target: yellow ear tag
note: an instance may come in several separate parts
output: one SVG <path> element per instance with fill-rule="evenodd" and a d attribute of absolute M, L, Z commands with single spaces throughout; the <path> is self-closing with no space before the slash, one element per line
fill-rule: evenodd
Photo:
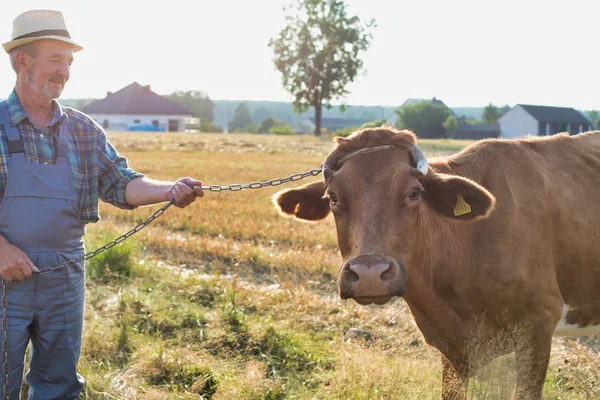
<path fill-rule="evenodd" d="M 458 216 L 470 213 L 471 212 L 471 208 L 469 204 L 465 201 L 463 196 L 460 192 L 457 196 L 457 201 L 456 205 L 454 209 L 454 216 Z"/>

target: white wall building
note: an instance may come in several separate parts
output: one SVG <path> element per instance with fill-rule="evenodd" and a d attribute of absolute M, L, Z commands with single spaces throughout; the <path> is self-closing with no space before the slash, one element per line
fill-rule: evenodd
<path fill-rule="evenodd" d="M 91 103 L 81 109 L 107 130 L 138 130 L 161 131 L 184 131 L 189 122 L 200 123 L 197 119 L 193 118 L 193 113 L 184 107 L 173 101 L 152 92 L 150 86 L 143 86 L 135 82 L 114 93 L 108 92 L 105 98 Z"/>
<path fill-rule="evenodd" d="M 594 129 L 593 123 L 586 118 L 583 114 L 573 108 L 541 106 L 518 104 L 497 120 L 500 127 L 500 137 L 510 139 L 524 137 L 528 135 L 539 136 L 547 136 L 562 132 L 567 132 L 573 135 Z"/>

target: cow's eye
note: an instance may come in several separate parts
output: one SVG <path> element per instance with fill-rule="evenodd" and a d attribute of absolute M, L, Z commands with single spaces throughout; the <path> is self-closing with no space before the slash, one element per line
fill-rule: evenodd
<path fill-rule="evenodd" d="M 337 197 L 335 193 L 328 193 L 328 195 L 330 202 L 331 205 L 336 205 L 338 201 Z"/>
<path fill-rule="evenodd" d="M 412 188 L 409 194 L 409 199 L 413 201 L 415 201 L 419 199 L 420 198 L 421 190 L 420 188 Z"/>

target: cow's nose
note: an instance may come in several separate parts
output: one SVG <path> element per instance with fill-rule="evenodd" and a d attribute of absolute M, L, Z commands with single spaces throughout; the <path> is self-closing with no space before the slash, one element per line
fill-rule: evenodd
<path fill-rule="evenodd" d="M 352 262 L 348 264 L 347 278 L 351 282 L 361 281 L 361 285 L 379 285 L 391 281 L 397 277 L 398 267 L 396 269 L 393 261 L 377 259 L 379 260 L 365 260 L 358 262 Z"/>
<path fill-rule="evenodd" d="M 338 283 L 341 298 L 353 298 L 358 302 L 362 304 L 367 304 L 373 302 L 380 304 L 386 302 L 393 296 L 403 296 L 405 288 L 405 274 L 401 266 L 391 257 L 380 255 L 361 255 L 348 260 L 343 265 Z"/>

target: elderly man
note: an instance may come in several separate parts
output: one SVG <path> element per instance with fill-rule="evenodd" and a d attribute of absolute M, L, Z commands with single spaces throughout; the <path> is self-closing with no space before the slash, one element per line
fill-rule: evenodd
<path fill-rule="evenodd" d="M 30 368 L 26 376 L 30 399 L 76 399 L 82 389 L 83 380 L 76 370 L 81 344 L 85 287 L 83 262 L 45 274 L 46 270 L 84 255 L 83 237 L 86 223 L 99 221 L 98 199 L 125 209 L 167 201 L 173 198 L 177 207 L 184 207 L 203 195 L 202 182 L 185 177 L 175 182 L 160 182 L 151 180 L 133 171 L 108 141 L 102 128 L 86 115 L 73 109 L 61 107 L 57 101 L 69 77 L 74 53 L 83 49 L 71 39 L 61 13 L 56 11 L 37 10 L 23 13 L 14 20 L 12 39 L 3 46 L 16 73 L 16 86 L 7 100 L 0 102 L 0 272 L 8 301 L 3 306 L 7 316 L 8 370 L 9 380 L 5 382 L 5 370 L 0 379 L 12 399 L 18 399 L 22 382 L 25 350 L 31 340 Z M 3 350 L 0 357 L 4 365 Z"/>

